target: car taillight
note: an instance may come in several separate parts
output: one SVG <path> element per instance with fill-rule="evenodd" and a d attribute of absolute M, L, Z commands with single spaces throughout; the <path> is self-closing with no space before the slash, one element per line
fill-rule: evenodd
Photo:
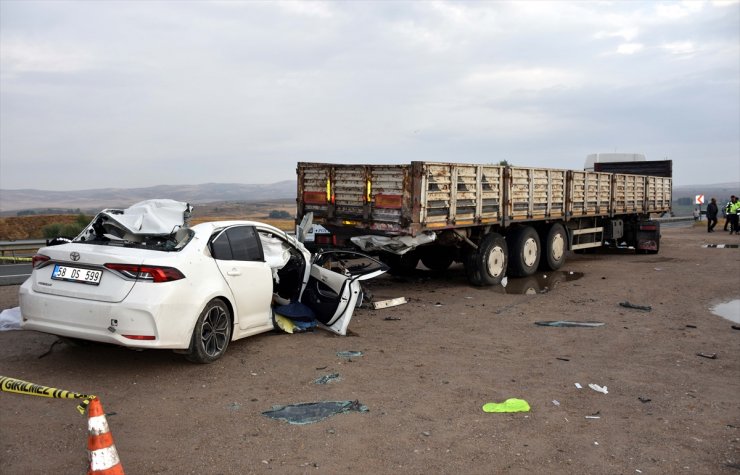
<path fill-rule="evenodd" d="M 39 268 L 43 266 L 43 264 L 50 260 L 50 257 L 41 254 L 37 254 L 32 257 L 32 267 L 35 268 Z"/>
<path fill-rule="evenodd" d="M 653 224 L 654 225 L 640 225 L 639 228 L 642 231 L 655 231 L 657 230 L 657 226 Z"/>
<path fill-rule="evenodd" d="M 126 264 L 109 263 L 104 265 L 106 268 L 117 271 L 124 276 L 131 279 L 155 282 L 155 283 L 175 281 L 186 277 L 177 269 L 172 267 L 158 266 L 153 266 Z"/>
<path fill-rule="evenodd" d="M 156 338 L 155 336 L 151 335 L 122 335 L 123 337 L 134 340 L 155 340 Z"/>

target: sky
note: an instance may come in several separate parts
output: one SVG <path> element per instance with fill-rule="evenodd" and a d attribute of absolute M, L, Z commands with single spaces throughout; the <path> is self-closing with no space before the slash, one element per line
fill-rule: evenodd
<path fill-rule="evenodd" d="M 351 2 L 167 1 L 64 1 L 0 0 L 0 189 L 68 190 L 210 183 L 269 183 L 295 179 L 296 162 L 400 164 L 416 160 L 494 164 L 503 159 L 516 166 L 582 169 L 587 154 L 606 152 L 642 153 L 650 160 L 673 159 L 674 185 L 707 184 L 740 181 L 740 3 L 734 1 L 650 2 L 525 1 L 511 2 L 355 1 Z"/>

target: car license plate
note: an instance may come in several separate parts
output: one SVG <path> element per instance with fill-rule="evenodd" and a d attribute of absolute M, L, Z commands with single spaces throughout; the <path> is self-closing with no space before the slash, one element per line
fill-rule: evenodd
<path fill-rule="evenodd" d="M 61 280 L 77 282 L 94 285 L 98 285 L 102 276 L 102 271 L 96 270 L 73 267 L 56 264 L 52 273 L 51 278 L 57 280 Z"/>

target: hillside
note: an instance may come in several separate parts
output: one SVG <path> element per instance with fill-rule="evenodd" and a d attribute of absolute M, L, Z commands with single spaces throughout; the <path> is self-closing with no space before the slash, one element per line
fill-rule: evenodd
<path fill-rule="evenodd" d="M 270 184 L 248 184 L 210 183 L 195 185 L 165 185 L 143 188 L 111 188 L 68 191 L 55 191 L 28 189 L 18 190 L 0 190 L 0 215 L 15 215 L 24 210 L 45 210 L 51 209 L 59 212 L 81 212 L 94 213 L 103 208 L 127 207 L 139 201 L 158 198 L 167 198 L 197 204 L 221 201 L 250 202 L 284 199 L 295 199 L 296 189 L 295 181 L 288 180 Z"/>
<path fill-rule="evenodd" d="M 283 219 L 269 219 L 270 211 L 286 211 L 291 217 L 295 215 L 295 200 L 288 199 L 284 200 L 275 200 L 255 203 L 243 202 L 220 202 L 206 203 L 194 206 L 191 222 L 192 225 L 208 221 L 227 220 L 250 220 L 264 222 L 285 230 L 294 230 L 295 223 L 293 218 Z M 35 239 L 43 239 L 43 227 L 52 224 L 72 224 L 77 220 L 78 214 L 39 214 L 35 215 L 0 217 L 0 241 Z M 86 214 L 91 218 L 100 210 L 96 210 Z"/>

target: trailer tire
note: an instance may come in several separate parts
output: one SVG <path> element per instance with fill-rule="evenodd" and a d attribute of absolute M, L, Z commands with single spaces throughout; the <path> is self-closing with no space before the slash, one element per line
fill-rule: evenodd
<path fill-rule="evenodd" d="M 407 276 L 413 274 L 419 262 L 419 256 L 417 251 L 413 250 L 401 255 L 386 253 L 381 256 L 381 261 L 387 264 L 390 268 L 389 273 L 393 275 L 402 276 Z"/>
<path fill-rule="evenodd" d="M 531 275 L 535 273 L 538 267 L 541 257 L 541 248 L 539 236 L 535 230 L 530 226 L 520 228 L 516 229 L 507 235 L 507 243 L 509 247 L 509 274 L 516 277 L 523 277 Z"/>
<path fill-rule="evenodd" d="M 544 241 L 544 251 L 540 260 L 540 268 L 543 270 L 558 270 L 565 262 L 567 246 L 567 235 L 564 226 L 558 222 L 549 227 L 547 234 Z"/>
<path fill-rule="evenodd" d="M 477 250 L 469 252 L 465 257 L 465 269 L 468 280 L 472 285 L 481 286 L 499 285 L 506 273 L 508 256 L 506 240 L 500 234 L 494 233 L 488 233 L 480 243 Z"/>
<path fill-rule="evenodd" d="M 431 246 L 420 249 L 421 255 L 421 261 L 424 266 L 433 271 L 440 272 L 447 270 L 454 261 L 454 257 L 452 252 L 452 248 L 440 246 Z"/>

